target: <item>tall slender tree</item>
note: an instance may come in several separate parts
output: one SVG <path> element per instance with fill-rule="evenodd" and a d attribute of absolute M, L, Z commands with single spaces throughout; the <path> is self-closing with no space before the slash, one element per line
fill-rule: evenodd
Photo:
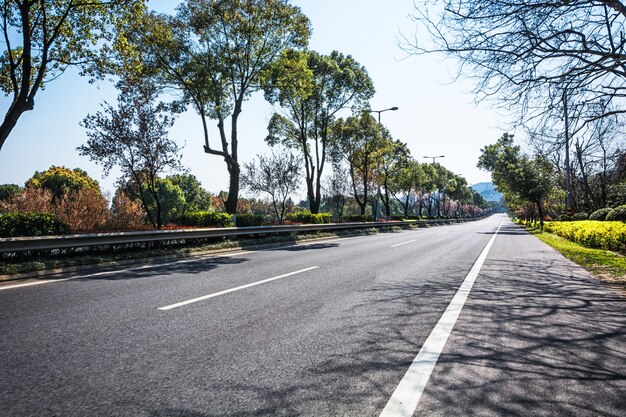
<path fill-rule="evenodd" d="M 240 185 L 239 138 L 238 125 L 245 101 L 261 87 L 262 76 L 277 59 L 283 51 L 289 48 L 305 48 L 310 32 L 310 22 L 298 7 L 293 6 L 286 0 L 188 0 L 179 6 L 176 17 L 153 14 L 147 15 L 144 21 L 135 25 L 130 31 L 129 37 L 135 46 L 133 55 L 122 57 L 123 62 L 135 62 L 141 71 L 158 79 L 162 86 L 170 87 L 180 92 L 182 96 L 181 104 L 191 105 L 201 118 L 205 153 L 223 158 L 230 176 L 228 194 L 225 204 L 226 212 L 236 213 Z M 217 144 L 209 136 L 209 123 L 210 119 L 217 120 L 218 135 Z"/>
<path fill-rule="evenodd" d="M 365 69 L 350 56 L 334 51 L 327 57 L 312 51 L 303 52 L 286 51 L 265 76 L 265 97 L 272 103 L 279 104 L 281 110 L 273 115 L 268 126 L 269 134 L 266 140 L 270 145 L 281 144 L 299 151 L 303 161 L 309 207 L 312 213 L 317 213 L 320 207 L 322 178 L 329 149 L 329 131 L 338 111 L 350 106 L 356 111 L 367 107 L 367 102 L 374 94 L 373 84 Z"/>

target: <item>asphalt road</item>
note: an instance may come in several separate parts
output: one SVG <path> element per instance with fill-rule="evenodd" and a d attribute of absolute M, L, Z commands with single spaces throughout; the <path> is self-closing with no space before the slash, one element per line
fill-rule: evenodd
<path fill-rule="evenodd" d="M 626 415 L 626 297 L 594 279 L 531 236 L 521 232 L 501 215 L 477 222 L 283 247 L 269 250 L 195 259 L 23 287 L 0 286 L 0 415 L 5 416 L 379 416 L 423 346 L 499 225 L 503 222 L 413 415 L 430 416 Z"/>

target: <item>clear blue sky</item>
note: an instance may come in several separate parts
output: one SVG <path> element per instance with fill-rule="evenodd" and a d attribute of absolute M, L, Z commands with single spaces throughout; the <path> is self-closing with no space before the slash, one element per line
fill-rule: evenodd
<path fill-rule="evenodd" d="M 424 155 L 446 155 L 440 162 L 449 169 L 466 177 L 470 184 L 490 180 L 490 174 L 476 169 L 480 148 L 496 141 L 502 133 L 496 112 L 484 106 L 475 107 L 469 82 L 450 83 L 451 76 L 455 71 L 455 63 L 436 56 L 408 57 L 398 46 L 399 34 L 413 34 L 414 24 L 409 18 L 413 8 L 413 0 L 300 0 L 291 2 L 299 6 L 310 19 L 314 30 L 309 47 L 324 54 L 336 50 L 351 55 L 366 67 L 378 91 L 371 103 L 372 110 L 399 106 L 399 111 L 382 113 L 382 121 L 396 138 L 408 143 L 411 152 L 420 161 Z M 86 136 L 79 123 L 87 114 L 97 112 L 102 100 L 115 101 L 116 91 L 109 82 L 89 84 L 87 79 L 79 77 L 76 71 L 71 70 L 50 84 L 37 97 L 34 111 L 25 113 L 0 152 L 0 183 L 24 183 L 37 170 L 42 171 L 53 165 L 82 168 L 99 181 L 104 189 L 113 192 L 117 171 L 103 180 L 101 168 L 78 154 L 75 148 L 85 142 Z M 184 145 L 183 164 L 212 192 L 227 189 L 228 179 L 224 162 L 218 157 L 203 153 L 200 119 L 191 111 L 178 118 L 169 135 Z M 247 162 L 259 153 L 266 153 L 269 149 L 263 141 L 273 108 L 259 94 L 244 104 L 244 111 L 240 118 L 240 162 Z M 180 1 L 175 0 L 152 0 L 149 7 L 162 12 L 171 12 Z M 10 101 L 5 96 L 0 103 L 3 116 Z"/>

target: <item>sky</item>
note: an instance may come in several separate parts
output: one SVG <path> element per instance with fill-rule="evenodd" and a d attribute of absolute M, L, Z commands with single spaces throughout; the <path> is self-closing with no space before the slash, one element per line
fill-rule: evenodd
<path fill-rule="evenodd" d="M 381 121 L 395 138 L 407 143 L 413 156 L 424 163 L 424 156 L 446 155 L 439 162 L 452 171 L 463 176 L 472 184 L 490 180 L 490 174 L 476 168 L 481 148 L 496 141 L 505 131 L 502 116 L 485 104 L 475 105 L 469 81 L 452 81 L 452 75 L 456 73 L 456 62 L 437 55 L 419 56 L 408 55 L 399 45 L 402 35 L 411 36 L 416 25 L 409 17 L 414 11 L 414 0 L 292 0 L 311 21 L 313 33 L 308 47 L 326 55 L 334 50 L 351 55 L 366 68 L 374 83 L 377 92 L 370 103 L 373 111 L 397 106 L 398 110 L 381 113 Z M 24 114 L 0 151 L 0 184 L 13 183 L 21 185 L 37 171 L 44 171 L 52 165 L 83 169 L 100 182 L 103 189 L 112 195 L 119 172 L 114 170 L 106 179 L 97 164 L 78 154 L 76 148 L 86 142 L 85 130 L 78 124 L 88 115 L 97 112 L 104 100 L 115 104 L 117 93 L 112 83 L 104 81 L 91 84 L 75 70 L 69 70 L 36 96 L 34 110 Z M 222 158 L 203 153 L 202 121 L 192 110 L 177 117 L 169 136 L 183 147 L 182 164 L 198 178 L 206 189 L 215 193 L 228 188 L 228 175 Z M 240 150 L 240 163 L 250 162 L 257 154 L 266 154 L 271 151 L 264 141 L 267 131 L 267 124 L 274 110 L 259 93 L 246 102 L 239 120 Z M 148 7 L 161 12 L 172 13 L 179 0 L 151 0 Z M 3 115 L 9 104 L 9 97 L 0 97 L 0 110 Z M 218 130 L 214 123 L 210 132 L 215 139 Z"/>

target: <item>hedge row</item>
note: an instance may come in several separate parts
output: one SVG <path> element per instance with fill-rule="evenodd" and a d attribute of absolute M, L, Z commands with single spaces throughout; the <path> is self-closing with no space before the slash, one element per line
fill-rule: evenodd
<path fill-rule="evenodd" d="M 56 219 L 54 215 L 41 213 L 13 213 L 9 214 L 0 214 L 0 237 L 36 236 L 59 235 L 70 233 L 70 229 L 67 225 Z"/>
<path fill-rule="evenodd" d="M 549 222 L 545 224 L 545 230 L 577 243 L 590 247 L 622 252 L 626 253 L 626 223 L 615 221 L 603 221 L 605 222 L 587 220 L 589 221 L 569 222 Z"/>
<path fill-rule="evenodd" d="M 308 211 L 303 211 L 296 213 L 291 213 L 287 214 L 286 219 L 291 222 L 295 223 L 316 224 L 324 224 L 331 223 L 331 213 L 322 213 L 314 214 Z"/>
<path fill-rule="evenodd" d="M 557 221 L 580 221 L 584 220 L 609 221 L 619 221 L 626 222 L 626 205 L 622 205 L 615 208 L 605 208 L 599 209 L 595 211 L 589 215 L 583 212 L 574 214 L 571 218 L 565 214 L 561 214 L 554 219 Z"/>
<path fill-rule="evenodd" d="M 247 227 L 262 226 L 266 221 L 265 215 L 253 214 L 236 214 L 236 227 Z"/>
<path fill-rule="evenodd" d="M 349 222 L 372 222 L 374 221 L 374 217 L 370 215 L 362 215 L 359 214 L 355 215 L 345 215 L 343 219 L 344 221 Z"/>
<path fill-rule="evenodd" d="M 230 214 L 211 211 L 201 211 L 197 212 L 184 213 L 176 219 L 176 223 L 181 226 L 202 227 L 232 227 L 233 225 Z"/>

